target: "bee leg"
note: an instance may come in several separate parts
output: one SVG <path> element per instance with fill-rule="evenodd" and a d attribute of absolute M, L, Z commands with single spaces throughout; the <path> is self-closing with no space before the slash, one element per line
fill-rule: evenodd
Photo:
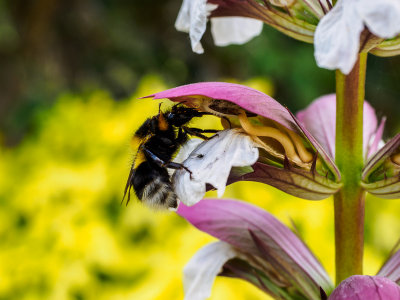
<path fill-rule="evenodd" d="M 194 179 L 192 177 L 192 173 L 187 167 L 182 164 L 173 162 L 169 162 L 164 165 L 166 168 L 175 169 L 183 169 L 189 173 L 190 175 L 190 179 Z"/>
<path fill-rule="evenodd" d="M 213 137 L 208 137 L 202 134 L 205 133 L 216 133 L 220 131 L 218 130 L 205 130 L 197 128 L 182 127 L 182 128 L 186 133 L 191 135 L 196 136 L 205 140 L 208 140 Z"/>
<path fill-rule="evenodd" d="M 179 144 L 183 144 L 187 141 L 188 137 L 188 134 L 181 128 L 183 127 L 180 127 L 178 133 L 176 141 Z"/>
<path fill-rule="evenodd" d="M 152 159 L 157 165 L 163 168 L 178 169 L 183 169 L 187 171 L 190 175 L 190 179 L 192 179 L 192 172 L 186 167 L 182 164 L 173 162 L 165 162 L 154 154 L 149 150 L 145 148 L 143 148 L 143 152 L 144 150 Z"/>
<path fill-rule="evenodd" d="M 128 195 L 126 204 L 127 206 L 130 200 L 130 192 L 133 184 L 132 183 L 132 178 L 133 178 L 135 174 L 135 171 L 132 167 L 130 171 L 130 172 L 125 188 L 123 197 L 121 203 L 122 204 L 124 200 L 126 195 Z"/>

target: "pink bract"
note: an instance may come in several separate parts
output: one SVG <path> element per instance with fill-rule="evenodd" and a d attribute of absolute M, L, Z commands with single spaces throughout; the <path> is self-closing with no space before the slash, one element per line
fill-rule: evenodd
<path fill-rule="evenodd" d="M 389 279 L 384 277 L 376 276 L 354 275 L 341 282 L 337 288 L 333 292 L 328 299 L 331 300 L 400 300 L 400 287 L 395 283 Z"/>

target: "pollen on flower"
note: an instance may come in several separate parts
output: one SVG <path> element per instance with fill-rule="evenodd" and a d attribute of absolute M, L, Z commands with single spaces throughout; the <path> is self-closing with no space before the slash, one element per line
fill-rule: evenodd
<path fill-rule="evenodd" d="M 391 157 L 391 159 L 395 164 L 400 165 L 400 153 L 398 153 L 394 155 Z"/>
<path fill-rule="evenodd" d="M 229 118 L 229 122 L 234 121 L 231 117 L 237 117 L 240 123 L 233 127 L 240 127 L 248 134 L 252 136 L 259 146 L 274 156 L 281 158 L 287 157 L 289 161 L 303 168 L 310 169 L 314 156 L 311 152 L 307 150 L 303 143 L 302 139 L 299 135 L 278 123 L 271 120 L 273 124 L 272 126 L 254 126 L 248 118 L 251 117 L 258 116 L 256 114 L 246 111 L 236 104 L 228 101 L 209 98 L 210 97 L 198 96 L 189 96 L 190 100 L 188 104 L 192 107 L 205 112 L 211 113 L 222 118 Z M 274 139 L 281 145 L 285 153 L 283 154 L 276 151 L 267 143 L 266 143 L 257 137 L 266 137 Z M 224 128 L 231 128 L 231 124 L 226 121 L 226 119 L 221 119 Z"/>
<path fill-rule="evenodd" d="M 287 129 L 280 128 L 276 128 L 265 126 L 255 126 L 250 123 L 248 119 L 244 110 L 241 110 L 239 116 L 239 120 L 242 127 L 249 135 L 260 137 L 270 137 L 276 140 L 281 144 L 285 151 L 285 155 L 289 158 L 288 159 L 299 164 L 312 162 L 314 156 L 305 148 L 301 139 L 297 134 Z"/>

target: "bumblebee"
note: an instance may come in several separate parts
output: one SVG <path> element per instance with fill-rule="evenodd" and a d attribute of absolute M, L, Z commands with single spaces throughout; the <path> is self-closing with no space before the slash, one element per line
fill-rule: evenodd
<path fill-rule="evenodd" d="M 193 108 L 186 107 L 180 103 L 173 106 L 170 110 L 163 112 L 159 109 L 159 113 L 157 115 L 147 119 L 134 134 L 133 139 L 133 144 L 139 144 L 138 152 L 131 168 L 124 192 L 123 201 L 127 195 L 127 205 L 129 202 L 132 187 L 138 199 L 147 205 L 156 208 L 177 208 L 177 197 L 173 189 L 168 169 L 179 169 L 184 168 L 190 173 L 182 164 L 171 162 L 174 156 L 182 145 L 188 141 L 189 135 L 193 135 L 205 139 L 209 139 L 203 133 L 215 133 L 219 130 L 205 130 L 187 127 L 187 124 L 194 118 L 212 114 L 208 112 L 200 112 Z"/>

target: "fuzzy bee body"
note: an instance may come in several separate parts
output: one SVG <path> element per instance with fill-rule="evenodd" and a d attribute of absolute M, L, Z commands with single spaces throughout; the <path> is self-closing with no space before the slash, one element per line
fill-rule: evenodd
<path fill-rule="evenodd" d="M 125 187 L 124 198 L 128 194 L 127 204 L 129 202 L 131 189 L 132 187 L 138 199 L 147 205 L 156 208 L 177 208 L 177 197 L 173 189 L 169 174 L 167 168 L 176 169 L 184 168 L 183 165 L 172 162 L 174 156 L 180 147 L 187 142 L 189 134 L 205 138 L 201 133 L 208 132 L 217 132 L 214 130 L 202 130 L 194 128 L 185 127 L 193 118 L 202 116 L 209 113 L 200 112 L 192 108 L 185 107 L 181 104 L 176 104 L 169 110 L 165 112 L 159 112 L 159 114 L 151 118 L 147 119 L 135 133 L 133 137 L 133 144 L 139 144 L 138 151 Z"/>

